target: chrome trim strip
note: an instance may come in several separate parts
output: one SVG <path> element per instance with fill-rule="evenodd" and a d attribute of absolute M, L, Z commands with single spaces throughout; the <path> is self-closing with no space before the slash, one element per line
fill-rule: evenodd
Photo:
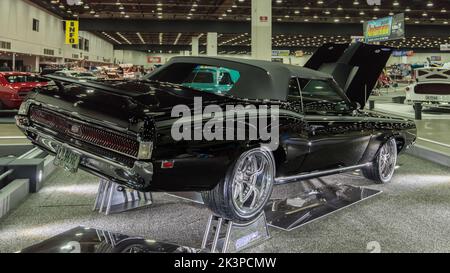
<path fill-rule="evenodd" d="M 279 177 L 275 179 L 275 185 L 279 185 L 291 183 L 296 182 L 299 180 L 309 179 L 312 178 L 329 175 L 337 174 L 367 167 L 372 165 L 372 163 L 364 163 L 366 164 L 354 165 L 356 166 L 345 167 L 334 169 L 309 173 L 300 174 L 292 176 L 284 177 Z"/>

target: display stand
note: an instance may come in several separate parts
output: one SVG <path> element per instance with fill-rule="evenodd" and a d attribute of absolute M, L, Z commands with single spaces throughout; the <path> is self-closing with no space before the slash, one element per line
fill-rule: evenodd
<path fill-rule="evenodd" d="M 362 187 L 358 187 L 342 184 L 329 185 L 322 182 L 321 186 L 316 185 L 296 196 L 286 199 L 274 199 L 269 201 L 265 208 L 265 213 L 267 217 L 268 225 L 286 231 L 291 231 L 314 221 L 328 216 L 336 212 L 380 194 L 382 191 Z"/>
<path fill-rule="evenodd" d="M 206 249 L 213 253 L 235 253 L 256 245 L 268 240 L 270 237 L 265 215 L 263 212 L 261 215 L 251 222 L 243 224 L 239 224 L 214 215 L 211 215 L 208 221 L 203 240 L 201 248 Z"/>
<path fill-rule="evenodd" d="M 101 178 L 93 210 L 102 213 L 106 215 L 123 212 L 140 208 L 146 207 L 153 204 L 153 202 L 151 193 L 145 193 L 130 189 L 118 184 Z"/>

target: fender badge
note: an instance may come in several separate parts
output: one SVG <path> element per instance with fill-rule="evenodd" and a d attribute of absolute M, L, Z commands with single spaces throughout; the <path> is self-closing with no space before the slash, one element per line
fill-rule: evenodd
<path fill-rule="evenodd" d="M 162 163 L 161 168 L 164 169 L 170 169 L 174 167 L 174 161 L 162 161 Z"/>

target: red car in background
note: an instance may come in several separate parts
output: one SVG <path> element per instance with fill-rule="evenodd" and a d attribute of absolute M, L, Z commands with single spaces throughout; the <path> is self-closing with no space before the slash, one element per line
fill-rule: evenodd
<path fill-rule="evenodd" d="M 46 86 L 49 80 L 43 78 L 31 73 L 15 72 L 0 72 L 0 110 L 10 109 L 14 109 L 19 108 L 23 100 L 35 87 Z"/>

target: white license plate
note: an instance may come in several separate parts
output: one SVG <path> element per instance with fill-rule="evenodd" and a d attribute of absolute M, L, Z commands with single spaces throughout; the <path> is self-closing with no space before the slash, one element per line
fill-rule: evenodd
<path fill-rule="evenodd" d="M 64 146 L 60 146 L 57 152 L 57 154 L 54 160 L 54 165 L 61 167 L 68 171 L 72 173 L 77 173 L 80 162 L 81 157 L 80 154 L 76 153 L 68 148 Z"/>
<path fill-rule="evenodd" d="M 425 96 L 426 100 L 430 100 L 437 101 L 438 100 L 438 96 L 426 96 L 426 98 Z"/>

